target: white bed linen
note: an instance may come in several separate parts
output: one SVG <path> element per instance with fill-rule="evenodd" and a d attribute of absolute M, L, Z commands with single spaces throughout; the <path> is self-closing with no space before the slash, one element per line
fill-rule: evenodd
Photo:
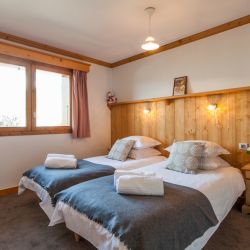
<path fill-rule="evenodd" d="M 105 156 L 96 156 L 98 157 L 94 157 L 83 159 L 93 163 L 106 165 L 114 167 L 116 169 L 122 169 L 131 170 L 139 168 L 153 164 L 166 160 L 166 157 L 162 156 L 153 156 L 142 159 L 137 160 L 128 158 L 127 160 L 123 162 L 123 161 L 114 160 L 110 159 Z"/>
<path fill-rule="evenodd" d="M 195 175 L 189 175 L 165 169 L 166 162 L 162 162 L 131 171 L 144 171 L 155 172 L 157 176 L 162 177 L 167 182 L 193 188 L 203 193 L 209 200 L 219 221 L 217 225 L 208 229 L 203 236 L 192 242 L 192 244 L 187 247 L 186 250 L 195 250 L 202 249 L 231 209 L 233 205 L 245 189 L 244 181 L 239 170 L 233 167 L 221 168 L 215 170 L 205 171 L 201 171 Z M 64 203 L 58 202 L 55 209 L 53 216 L 52 216 L 50 225 L 54 225 L 63 221 L 65 222 L 68 228 L 86 239 L 99 249 L 106 250 L 122 249 L 127 249 L 122 242 L 120 242 L 118 238 L 113 235 L 101 225 L 89 219 Z"/>
<path fill-rule="evenodd" d="M 123 169 L 130 170 L 138 168 L 162 161 L 166 159 L 164 156 L 154 156 L 143 159 L 136 160 L 134 159 L 127 159 L 127 160 L 123 162 L 115 160 L 109 159 L 105 156 L 96 156 L 98 157 L 94 157 L 83 159 L 93 163 L 112 166 L 116 169 Z M 37 196 L 39 197 L 41 201 L 39 204 L 40 206 L 49 218 L 50 219 L 53 213 L 54 209 L 54 208 L 51 204 L 51 199 L 49 193 L 38 184 L 31 179 L 25 176 L 23 176 L 20 181 L 19 184 L 18 194 L 19 194 L 23 193 L 26 188 L 31 190 L 32 191 L 36 192 Z"/>

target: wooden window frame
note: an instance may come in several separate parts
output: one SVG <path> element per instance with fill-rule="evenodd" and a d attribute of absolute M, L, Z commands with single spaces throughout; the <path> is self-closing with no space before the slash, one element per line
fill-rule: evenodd
<path fill-rule="evenodd" d="M 0 54 L 0 62 L 17 65 L 24 66 L 26 69 L 26 127 L 0 127 L 0 136 L 32 135 L 47 134 L 65 134 L 72 133 L 72 70 L 60 67 L 50 65 L 17 58 Z M 34 114 L 36 113 L 36 69 L 39 69 L 62 74 L 69 75 L 70 79 L 70 126 L 56 126 L 40 127 L 36 127 L 36 118 Z"/>

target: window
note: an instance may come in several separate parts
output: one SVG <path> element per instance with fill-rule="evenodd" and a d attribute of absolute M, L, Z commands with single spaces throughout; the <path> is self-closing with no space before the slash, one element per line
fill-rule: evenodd
<path fill-rule="evenodd" d="M 36 127 L 49 126 L 70 126 L 70 91 L 70 76 L 60 73 L 51 72 L 39 69 L 36 69 Z"/>
<path fill-rule="evenodd" d="M 72 74 L 70 70 L 30 62 L 23 60 L 19 60 L 8 57 L 0 56 L 0 135 L 36 134 L 47 133 L 71 133 L 71 77 Z"/>
<path fill-rule="evenodd" d="M 26 68 L 23 66 L 15 64 L 11 64 L 0 62 L 0 127 L 26 127 Z"/>

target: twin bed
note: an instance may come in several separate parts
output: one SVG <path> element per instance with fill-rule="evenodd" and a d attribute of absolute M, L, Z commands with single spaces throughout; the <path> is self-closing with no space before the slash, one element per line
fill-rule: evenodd
<path fill-rule="evenodd" d="M 73 185 L 77 184 L 81 182 L 86 181 L 91 179 L 113 174 L 116 169 L 123 169 L 130 170 L 138 168 L 162 161 L 166 159 L 164 156 L 153 156 L 142 159 L 134 160 L 136 159 L 128 159 L 122 162 L 123 161 L 114 160 L 110 159 L 105 156 L 98 156 L 84 159 L 85 163 L 81 171 L 81 168 L 69 170 L 61 169 L 47 169 L 43 167 L 43 165 L 34 168 L 25 172 L 19 183 L 19 187 L 18 194 L 22 194 L 26 188 L 35 192 L 41 201 L 39 204 L 48 217 L 50 219 L 54 211 L 54 206 L 52 201 L 54 194 Z M 86 168 L 86 163 L 90 163 L 88 165 Z"/>
<path fill-rule="evenodd" d="M 35 191 L 41 200 L 40 205 L 50 219 L 50 226 L 64 222 L 67 228 L 86 239 L 98 249 L 109 250 L 122 249 L 202 249 L 231 209 L 237 199 L 246 188 L 240 171 L 233 167 L 222 167 L 211 170 L 200 170 L 195 174 L 187 174 L 167 169 L 165 168 L 169 160 L 162 156 L 155 156 L 137 160 L 129 159 L 123 162 L 109 159 L 103 156 L 84 159 L 83 162 L 95 171 L 90 171 L 82 178 L 74 179 L 66 188 L 64 175 L 63 178 L 64 186 L 51 193 L 49 188 L 41 182 L 37 182 L 34 176 L 25 174 L 20 181 L 19 192 L 23 192 L 25 188 Z M 116 169 L 125 169 L 134 172 L 154 173 L 163 179 L 165 192 L 164 196 L 153 196 L 121 195 L 116 192 L 113 174 Z M 69 173 L 77 170 L 48 170 L 44 172 L 63 171 Z M 58 174 L 53 176 L 53 181 L 60 179 Z M 40 173 L 46 178 L 46 174 Z"/>
<path fill-rule="evenodd" d="M 239 170 L 232 167 L 218 169 L 210 171 L 202 171 L 195 175 L 188 175 L 165 169 L 165 161 L 132 171 L 154 172 L 159 176 L 163 177 L 165 183 L 172 184 L 166 187 L 165 196 L 167 203 L 163 208 L 158 205 L 162 203 L 162 197 L 141 197 L 130 195 L 120 195 L 115 192 L 111 177 L 103 177 L 98 180 L 93 180 L 86 183 L 82 183 L 61 192 L 57 196 L 57 204 L 50 223 L 51 226 L 59 223 L 64 222 L 69 229 L 86 239 L 99 249 L 197 249 L 202 249 L 231 209 L 234 204 L 245 188 L 243 179 Z M 128 243 L 132 238 L 137 237 L 136 242 Z M 121 209 L 119 203 L 126 205 L 126 209 Z M 123 218 L 124 214 L 127 217 L 120 222 L 119 218 Z M 79 205 L 79 200 L 83 200 L 84 204 Z M 106 192 L 105 199 L 100 198 Z M 155 206 L 147 202 L 144 201 L 151 201 Z M 137 202 L 142 206 L 136 207 Z M 88 211 L 94 209 L 94 213 Z M 164 221 L 164 217 L 170 219 Z M 177 188 L 181 192 L 176 192 Z"/>

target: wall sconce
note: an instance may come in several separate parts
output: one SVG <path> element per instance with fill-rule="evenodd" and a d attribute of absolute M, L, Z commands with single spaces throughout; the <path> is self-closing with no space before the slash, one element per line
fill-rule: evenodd
<path fill-rule="evenodd" d="M 216 126 L 221 127 L 220 122 L 219 124 L 219 119 L 218 117 L 219 113 L 218 111 L 220 110 L 218 106 L 218 104 L 211 104 L 207 106 L 207 109 L 214 118 Z"/>
<path fill-rule="evenodd" d="M 145 114 L 149 114 L 151 112 L 151 108 L 150 103 L 145 103 L 144 109 L 143 112 Z"/>
<path fill-rule="evenodd" d="M 145 114 L 149 114 L 151 111 L 151 109 L 149 108 L 144 108 L 143 113 Z"/>
<path fill-rule="evenodd" d="M 210 111 L 216 111 L 217 107 L 218 108 L 217 104 L 212 104 L 208 105 L 207 109 Z"/>

